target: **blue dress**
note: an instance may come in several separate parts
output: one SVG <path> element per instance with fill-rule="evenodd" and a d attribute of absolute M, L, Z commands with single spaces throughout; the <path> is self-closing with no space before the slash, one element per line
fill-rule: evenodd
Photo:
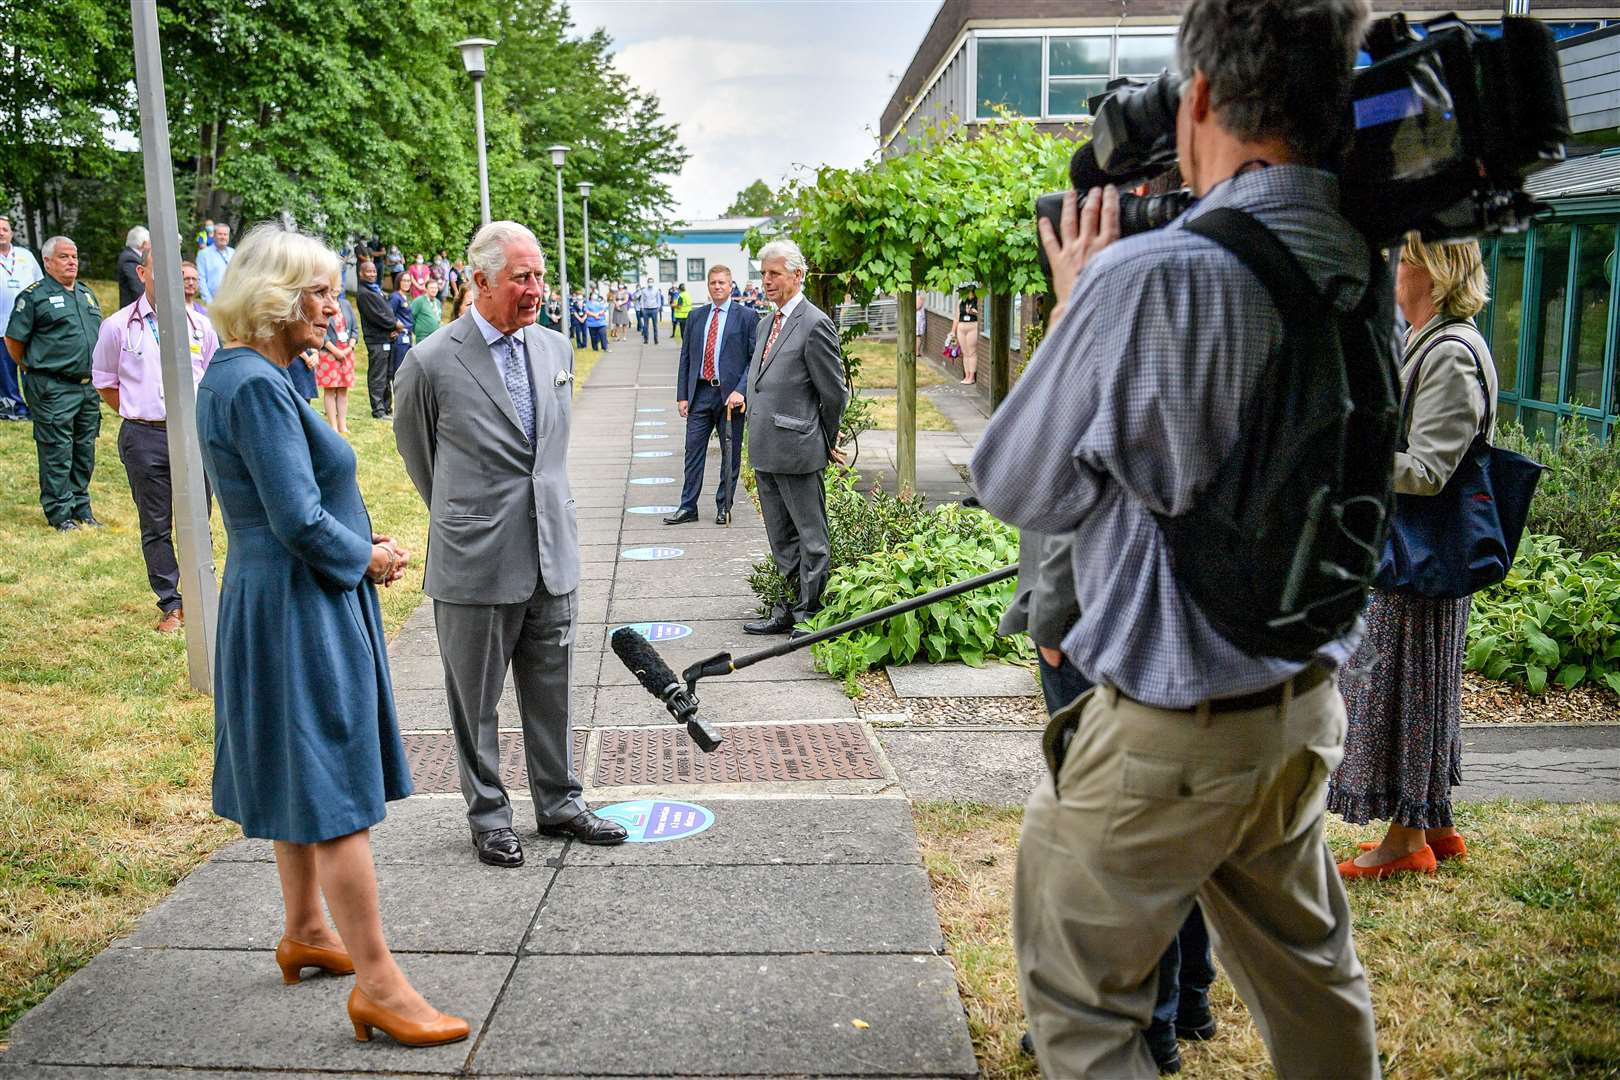
<path fill-rule="evenodd" d="M 348 444 L 299 399 L 285 372 L 251 348 L 220 349 L 198 387 L 197 418 L 202 460 L 226 527 L 229 547 L 221 592 L 216 650 L 214 812 L 241 825 L 246 836 L 310 843 L 345 836 L 383 820 L 386 802 L 411 795 L 412 784 L 395 713 L 380 610 L 374 585 L 366 578 L 372 547 L 371 523 L 356 482 L 356 457 Z"/>

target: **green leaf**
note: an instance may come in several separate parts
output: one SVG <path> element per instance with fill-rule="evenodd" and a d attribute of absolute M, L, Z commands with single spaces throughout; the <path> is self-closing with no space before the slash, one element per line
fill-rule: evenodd
<path fill-rule="evenodd" d="M 1558 644 L 1546 635 L 1533 631 L 1526 635 L 1527 642 L 1536 658 L 1542 666 L 1549 668 L 1557 666 L 1560 658 L 1560 650 Z"/>
<path fill-rule="evenodd" d="M 1546 668 L 1535 664 L 1528 664 L 1526 668 L 1527 685 L 1531 694 L 1540 694 L 1545 690 L 1548 672 Z"/>
<path fill-rule="evenodd" d="M 1566 688 L 1573 688 L 1585 680 L 1587 673 L 1587 669 L 1584 665 L 1572 664 L 1561 668 L 1556 677 L 1558 682 Z"/>

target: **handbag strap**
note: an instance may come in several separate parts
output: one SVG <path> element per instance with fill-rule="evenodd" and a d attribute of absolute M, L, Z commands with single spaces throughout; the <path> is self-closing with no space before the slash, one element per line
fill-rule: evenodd
<path fill-rule="evenodd" d="M 1462 345 L 1469 351 L 1474 363 L 1476 378 L 1485 400 L 1486 410 L 1484 421 L 1476 437 L 1492 430 L 1495 407 L 1478 353 L 1466 339 L 1458 335 L 1444 333 L 1452 326 L 1471 325 L 1467 319 L 1454 318 L 1446 320 L 1424 334 L 1413 344 L 1412 349 L 1422 348 L 1403 392 L 1398 450 L 1404 452 L 1409 446 L 1408 434 L 1416 387 L 1425 361 L 1434 348 L 1446 341 L 1454 341 Z"/>

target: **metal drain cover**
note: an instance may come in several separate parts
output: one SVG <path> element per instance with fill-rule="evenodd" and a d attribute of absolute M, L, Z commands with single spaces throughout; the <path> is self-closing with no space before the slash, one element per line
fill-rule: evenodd
<path fill-rule="evenodd" d="M 406 735 L 403 739 L 417 793 L 457 793 L 461 791 L 453 734 L 436 732 Z M 520 733 L 504 732 L 499 735 L 501 782 L 513 794 L 528 792 L 528 783 Z M 573 766 L 576 776 L 583 776 L 589 730 L 576 729 L 573 738 Z"/>
<path fill-rule="evenodd" d="M 694 745 L 682 727 L 646 729 L 599 728 L 599 754 L 594 783 L 599 786 L 621 786 L 880 779 L 884 778 L 862 725 L 854 722 L 815 724 L 726 725 L 720 729 L 726 741 L 714 754 L 704 754 Z"/>

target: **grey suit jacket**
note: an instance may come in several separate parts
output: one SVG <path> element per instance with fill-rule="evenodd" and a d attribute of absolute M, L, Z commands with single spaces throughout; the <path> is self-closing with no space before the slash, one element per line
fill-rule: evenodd
<path fill-rule="evenodd" d="M 1026 632 L 1036 645 L 1058 648 L 1067 632 L 1078 621 L 1079 608 L 1075 593 L 1072 560 L 1073 534 L 1046 535 L 1021 529 L 1019 570 L 1014 598 L 1005 611 L 997 632 L 1004 636 Z"/>
<path fill-rule="evenodd" d="M 750 464 L 757 470 L 776 473 L 808 473 L 823 470 L 829 462 L 828 449 L 836 444 L 841 417 L 849 397 L 837 330 L 829 317 L 805 298 L 786 319 L 769 357 L 763 356 L 775 313 L 760 320 L 752 362 L 748 398 L 748 447 Z"/>
<path fill-rule="evenodd" d="M 573 592 L 580 579 L 577 520 L 566 471 L 572 384 L 557 375 L 568 370 L 569 347 L 560 333 L 530 325 L 523 332 L 536 404 L 536 447 L 529 448 L 507 388 L 471 315 L 467 313 L 413 348 L 395 380 L 395 441 L 410 478 L 431 510 L 424 591 L 436 600 L 468 605 L 498 605 L 528 601 L 540 579 L 553 596 Z"/>

